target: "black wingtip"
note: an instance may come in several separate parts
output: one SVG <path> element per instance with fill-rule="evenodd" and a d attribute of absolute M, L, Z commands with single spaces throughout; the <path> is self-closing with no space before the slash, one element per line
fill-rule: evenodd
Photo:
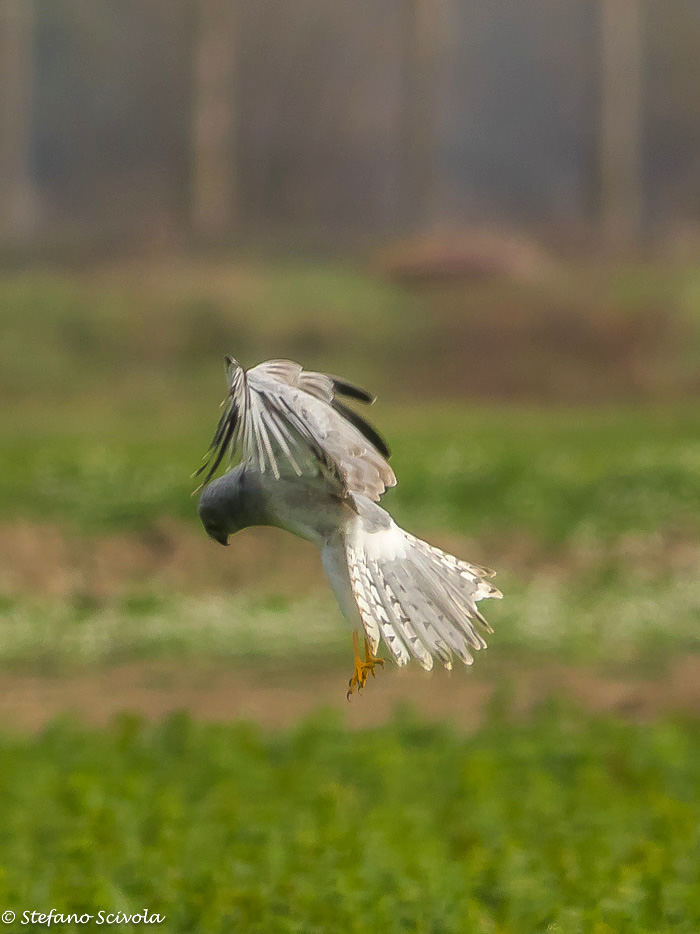
<path fill-rule="evenodd" d="M 336 399 L 332 403 L 335 409 L 347 420 L 357 428 L 360 432 L 376 449 L 384 458 L 388 459 L 392 456 L 388 445 L 378 432 L 360 415 Z"/>
<path fill-rule="evenodd" d="M 200 488 L 207 485 L 213 477 L 222 461 L 227 454 L 239 421 L 238 411 L 233 407 L 229 406 L 221 416 L 208 451 L 203 458 L 204 462 L 195 472 L 193 476 L 197 478 L 204 476 Z"/>
<path fill-rule="evenodd" d="M 367 404 L 372 404 L 376 398 L 373 394 L 361 388 L 336 377 L 332 377 L 334 392 L 347 398 L 351 398 Z"/>

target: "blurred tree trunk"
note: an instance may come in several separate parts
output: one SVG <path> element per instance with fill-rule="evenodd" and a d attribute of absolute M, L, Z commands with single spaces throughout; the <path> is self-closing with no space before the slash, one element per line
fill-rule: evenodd
<path fill-rule="evenodd" d="M 409 230 L 423 227 L 431 221 L 436 193 L 436 186 L 441 65 L 445 55 L 443 26 L 445 21 L 445 0 L 402 0 L 403 15 L 401 112 L 400 117 L 400 152 L 399 211 L 403 226 Z"/>
<path fill-rule="evenodd" d="M 34 234 L 36 201 L 30 165 L 31 137 L 31 107 L 34 66 L 33 62 L 34 0 L 0 0 L 0 243 L 7 245 L 25 242 Z"/>
<path fill-rule="evenodd" d="M 642 165 L 643 132 L 642 93 L 643 62 L 642 41 L 642 0 L 601 0 L 601 123 L 600 156 L 602 224 L 605 241 L 610 247 L 623 249 L 635 246 L 640 240 L 644 199 Z"/>
<path fill-rule="evenodd" d="M 205 237 L 214 237 L 232 228 L 235 221 L 236 205 L 236 170 L 234 128 L 235 105 L 234 90 L 235 0 L 197 0 L 197 30 L 194 67 L 194 94 L 192 154 L 193 158 L 191 221 L 194 232 Z"/>

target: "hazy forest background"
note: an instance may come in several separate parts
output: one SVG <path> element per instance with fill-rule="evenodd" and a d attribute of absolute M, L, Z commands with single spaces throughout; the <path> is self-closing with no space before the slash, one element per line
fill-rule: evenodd
<path fill-rule="evenodd" d="M 695 933 L 700 925 L 698 716 L 700 712 L 700 10 L 692 0 L 284 0 L 0 0 L 0 801 L 0 909 L 162 911 L 172 931 L 322 932 Z M 370 417 L 389 441 L 399 482 L 384 504 L 404 527 L 453 553 L 496 568 L 505 599 L 485 611 L 496 632 L 469 670 L 385 670 L 348 704 L 351 643 L 313 548 L 280 532 L 250 529 L 221 549 L 199 527 L 191 476 L 210 440 L 222 395 L 225 352 L 247 365 L 278 356 L 345 376 L 380 395 Z"/>
<path fill-rule="evenodd" d="M 411 226 L 499 224 L 524 228 L 556 243 L 599 244 L 601 222 L 634 243 L 684 235 L 698 219 L 699 14 L 693 1 L 600 0 L 471 0 L 376 0 L 351 5 L 302 0 L 227 3 L 223 0 L 152 0 L 112 4 L 98 0 L 3 0 L 0 32 L 2 237 L 7 244 L 63 245 L 151 243 L 154 248 L 180 245 L 194 236 L 243 240 L 254 235 L 348 242 L 393 236 Z"/>

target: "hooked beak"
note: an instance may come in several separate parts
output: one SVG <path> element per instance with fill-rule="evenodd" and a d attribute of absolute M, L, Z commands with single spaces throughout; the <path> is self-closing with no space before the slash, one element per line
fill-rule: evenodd
<path fill-rule="evenodd" d="M 212 539 L 218 543 L 223 546 L 228 546 L 229 542 L 228 539 L 228 535 L 224 533 L 216 533 L 209 531 L 208 534 Z"/>

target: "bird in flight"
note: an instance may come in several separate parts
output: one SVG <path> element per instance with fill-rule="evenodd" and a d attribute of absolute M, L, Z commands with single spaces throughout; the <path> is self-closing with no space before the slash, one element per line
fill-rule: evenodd
<path fill-rule="evenodd" d="M 489 581 L 495 572 L 453 557 L 402 530 L 378 503 L 385 490 L 397 484 L 386 443 L 367 421 L 347 404 L 347 399 L 370 405 L 375 399 L 370 393 L 334 376 L 305 370 L 288 360 L 271 360 L 246 370 L 228 355 L 225 359 L 228 392 L 211 445 L 196 475 L 202 478 L 198 512 L 208 536 L 226 546 L 230 535 L 250 526 L 280 527 L 316 544 L 341 611 L 353 627 L 354 665 L 347 696 L 364 687 L 369 675 L 385 662 L 377 653 L 382 639 L 399 667 L 414 658 L 428 671 L 436 658 L 449 670 L 454 655 L 469 666 L 473 661 L 472 652 L 487 647 L 481 631 L 493 631 L 476 606 L 480 599 L 503 596 Z M 236 465 L 214 480 L 221 463 Z M 359 629 L 364 630 L 364 653 L 360 652 Z"/>

